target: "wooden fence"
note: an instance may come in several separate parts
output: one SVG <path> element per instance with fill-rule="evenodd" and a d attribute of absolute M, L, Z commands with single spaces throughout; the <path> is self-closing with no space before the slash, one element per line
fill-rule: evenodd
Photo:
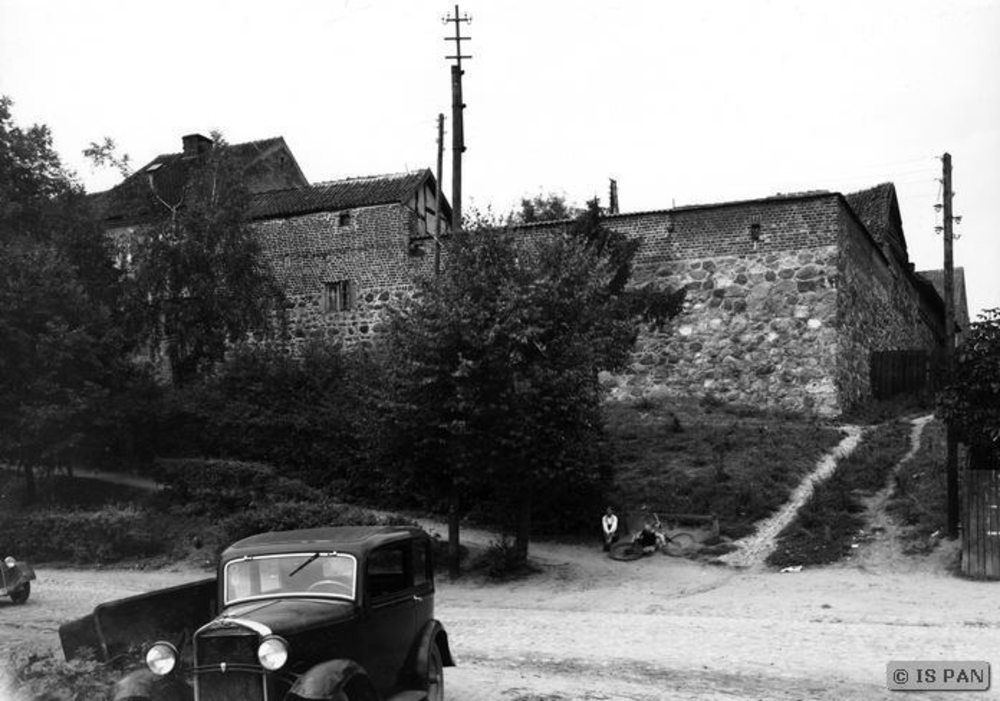
<path fill-rule="evenodd" d="M 940 388 L 941 368 L 941 359 L 939 354 L 925 350 L 892 350 L 873 352 L 870 357 L 870 377 L 872 392 L 875 399 L 887 399 L 902 394 L 932 394 Z"/>
<path fill-rule="evenodd" d="M 969 464 L 963 475 L 964 508 L 962 514 L 962 555 L 961 568 L 964 575 L 979 579 L 1000 579 L 1000 459 L 994 450 L 973 448 L 969 449 Z"/>

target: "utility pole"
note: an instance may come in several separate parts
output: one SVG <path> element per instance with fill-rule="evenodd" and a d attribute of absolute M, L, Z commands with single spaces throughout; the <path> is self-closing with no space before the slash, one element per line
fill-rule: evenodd
<path fill-rule="evenodd" d="M 955 376 L 955 329 L 953 239 L 954 240 L 952 202 L 952 172 L 951 157 L 949 153 L 945 153 L 942 158 L 943 166 L 943 217 L 944 261 L 943 281 L 945 312 L 945 370 L 946 384 L 953 383 Z M 949 538 L 957 538 L 959 530 L 958 445 L 952 428 L 949 424 L 946 428 L 947 530 Z"/>
<path fill-rule="evenodd" d="M 442 179 L 443 173 L 443 155 L 444 115 L 439 113 L 438 120 L 436 175 L 437 182 L 435 196 L 435 231 L 434 235 L 435 243 L 435 249 L 434 268 L 436 277 L 440 275 L 441 233 L 441 222 L 442 214 L 441 210 L 442 196 L 441 190 L 443 183 Z"/>
<path fill-rule="evenodd" d="M 453 231 L 460 231 L 462 227 L 462 206 L 461 202 L 462 184 L 462 154 L 465 150 L 463 113 L 465 106 L 462 95 L 462 58 L 471 59 L 472 55 L 463 55 L 461 43 L 471 38 L 461 36 L 461 23 L 471 24 L 471 18 L 467 14 L 459 16 L 459 5 L 455 4 L 455 15 L 443 18 L 444 23 L 454 23 L 455 37 L 445 37 L 445 41 L 455 41 L 455 53 L 445 57 L 457 61 L 451 67 L 452 101 L 452 114 L 453 122 L 452 139 L 453 173 L 452 191 Z"/>
<path fill-rule="evenodd" d="M 455 37 L 445 37 L 445 41 L 455 41 L 455 54 L 446 56 L 447 59 L 454 59 L 456 63 L 451 66 L 452 104 L 452 150 L 453 160 L 452 183 L 452 232 L 456 233 L 462 230 L 462 206 L 461 201 L 462 179 L 462 154 L 465 150 L 463 113 L 465 106 L 462 96 L 462 58 L 472 59 L 472 55 L 463 55 L 461 42 L 470 38 L 461 36 L 461 23 L 470 24 L 472 19 L 467 15 L 459 15 L 459 5 L 455 4 L 455 15 L 442 18 L 445 23 L 454 23 Z M 448 547 L 449 577 L 454 581 L 460 574 L 460 544 L 459 540 L 461 505 L 461 492 L 460 475 L 456 473 L 465 457 L 458 459 L 453 466 L 449 490 Z M 457 439 L 457 452 L 464 454 L 463 445 L 464 436 Z"/>

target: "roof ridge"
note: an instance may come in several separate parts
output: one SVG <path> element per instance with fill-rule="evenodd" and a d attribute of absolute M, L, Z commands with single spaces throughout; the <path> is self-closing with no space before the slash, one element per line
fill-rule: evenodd
<path fill-rule="evenodd" d="M 351 176 L 330 180 L 320 181 L 312 184 L 319 186 L 338 184 L 349 182 L 378 180 L 383 179 L 397 179 L 421 174 L 429 171 L 428 167 L 419 169 L 378 174 Z"/>

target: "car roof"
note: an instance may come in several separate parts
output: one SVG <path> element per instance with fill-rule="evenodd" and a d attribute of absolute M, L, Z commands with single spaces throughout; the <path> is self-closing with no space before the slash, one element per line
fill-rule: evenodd
<path fill-rule="evenodd" d="M 292 551 L 334 551 L 343 552 L 359 556 L 378 546 L 391 542 L 416 537 L 427 537 L 426 533 L 418 527 L 400 526 L 350 526 L 346 527 L 329 527 L 270 532 L 254 535 L 235 542 L 222 553 L 222 560 L 258 554 L 271 554 Z"/>

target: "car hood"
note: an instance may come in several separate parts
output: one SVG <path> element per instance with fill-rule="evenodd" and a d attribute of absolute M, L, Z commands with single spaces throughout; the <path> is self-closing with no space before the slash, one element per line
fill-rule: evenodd
<path fill-rule="evenodd" d="M 202 629 L 203 632 L 240 625 L 255 630 L 261 635 L 276 634 L 287 636 L 322 625 L 329 625 L 352 619 L 357 615 L 354 603 L 348 601 L 299 598 L 284 598 L 240 603 L 228 607 L 213 621 Z"/>

